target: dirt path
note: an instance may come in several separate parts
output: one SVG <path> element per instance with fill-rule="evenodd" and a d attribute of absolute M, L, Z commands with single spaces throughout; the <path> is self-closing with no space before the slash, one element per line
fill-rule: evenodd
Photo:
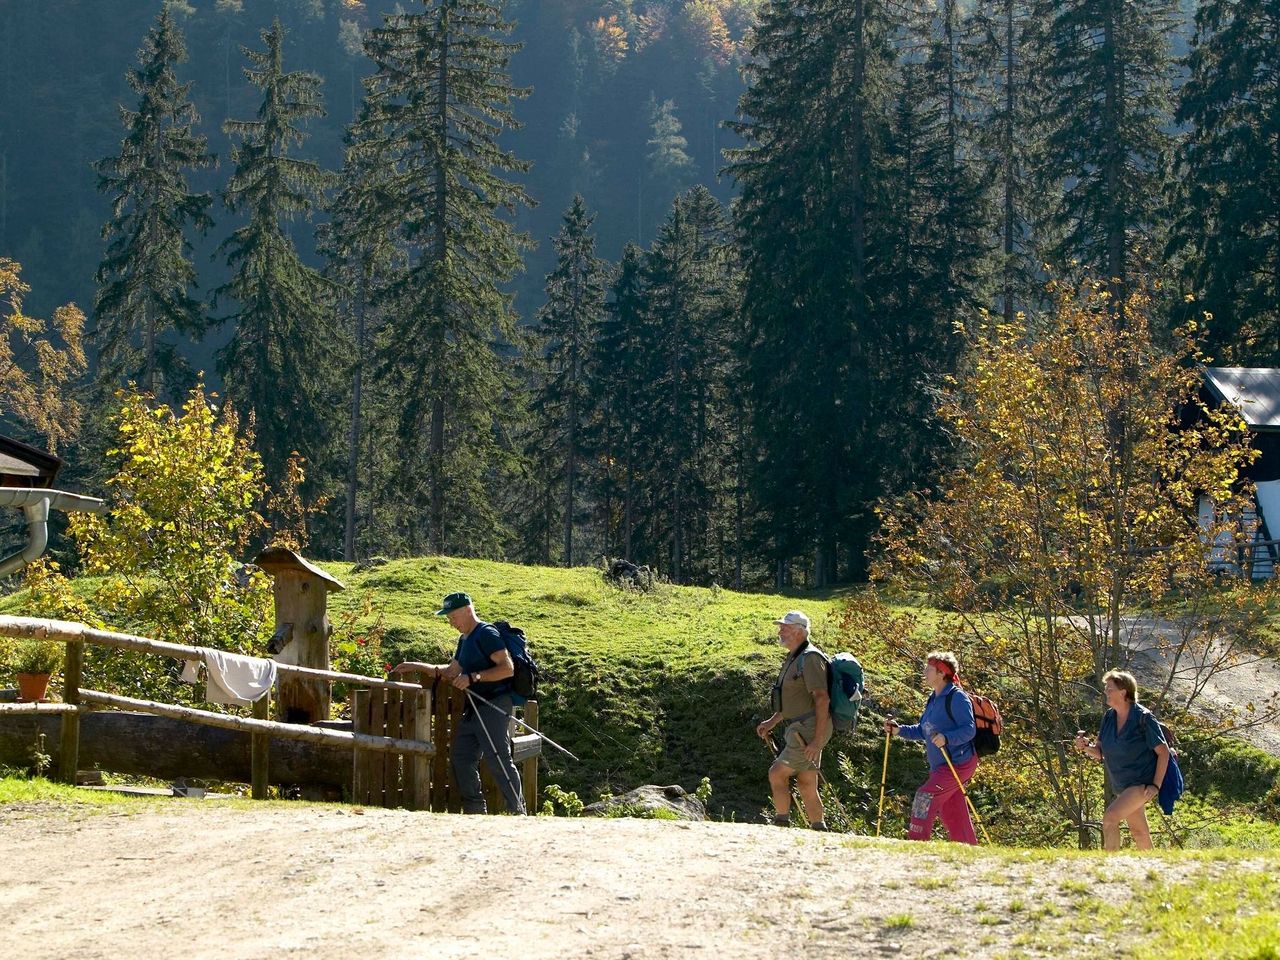
<path fill-rule="evenodd" d="M 311 805 L 230 806 L 217 801 L 177 800 L 126 813 L 43 805 L 0 808 L 0 907 L 6 946 L 30 958 L 239 957 L 516 958 L 632 958 L 709 957 L 798 958 L 992 956 L 1013 945 L 1032 923 L 1042 935 L 1075 918 L 1082 891 L 1126 899 L 1131 877 L 1230 869 L 1220 864 L 1148 858 L 1028 860 L 1004 868 L 990 855 L 954 856 L 941 844 L 927 852 L 902 841 L 859 840 L 751 825 L 630 820 L 477 818 Z M 1033 956 L 1098 956 L 1100 945 L 1077 933 Z"/>

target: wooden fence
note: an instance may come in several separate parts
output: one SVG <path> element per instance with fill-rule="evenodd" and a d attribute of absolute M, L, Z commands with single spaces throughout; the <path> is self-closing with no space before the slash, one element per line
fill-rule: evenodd
<path fill-rule="evenodd" d="M 421 674 L 407 674 L 423 686 L 417 693 L 384 688 L 352 691 L 353 730 L 358 734 L 391 739 L 413 735 L 442 744 L 451 744 L 466 702 L 466 695 L 446 681 Z M 353 801 L 370 805 L 455 812 L 461 811 L 461 800 L 453 780 L 448 748 L 438 750 L 430 760 L 415 764 L 410 756 L 375 752 L 356 746 L 353 773 Z M 520 764 L 523 796 L 527 811 L 536 810 L 538 758 L 541 754 L 541 739 L 534 733 L 521 733 L 514 721 L 508 726 L 515 761 Z M 505 800 L 485 764 L 481 764 L 481 777 L 487 808 L 494 812 L 506 810 Z M 538 724 L 538 702 L 530 701 L 521 708 L 524 724 L 536 731 Z"/>
<path fill-rule="evenodd" d="M 205 648 L 166 643 L 132 635 L 98 630 L 77 623 L 0 615 L 0 635 L 66 642 L 62 704 L 0 704 L 0 715 L 61 714 L 58 779 L 74 785 L 79 761 L 79 725 L 81 712 L 94 707 L 125 709 L 251 734 L 251 794 L 256 800 L 267 796 L 269 743 L 272 737 L 341 746 L 352 749 L 353 801 L 372 805 L 443 811 L 461 809 L 448 766 L 448 749 L 436 750 L 435 742 L 449 744 L 460 717 L 464 695 L 445 682 L 418 677 L 419 682 L 404 682 L 277 663 L 277 674 L 344 682 L 352 688 L 352 732 L 269 720 L 269 695 L 253 703 L 251 718 L 105 693 L 81 688 L 84 644 L 88 643 L 187 660 L 205 660 Z M 516 759 L 524 765 L 524 789 L 527 808 L 534 809 L 540 739 L 532 734 L 516 735 L 512 724 Z M 502 798 L 485 770 L 486 794 L 492 810 L 503 809 Z M 536 730 L 538 705 L 531 701 L 524 709 L 525 722 Z"/>

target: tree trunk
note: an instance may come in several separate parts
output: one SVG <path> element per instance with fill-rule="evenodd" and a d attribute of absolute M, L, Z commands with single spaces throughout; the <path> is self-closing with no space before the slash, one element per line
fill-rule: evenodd
<path fill-rule="evenodd" d="M 1003 316 L 1006 324 L 1012 324 L 1015 316 L 1013 286 L 1014 220 L 1014 116 L 1015 98 L 1014 75 L 1014 0 L 1005 0 L 1005 116 L 1003 144 L 1004 158 L 1003 196 L 1004 206 L 1003 242 L 1004 250 L 1003 293 Z"/>
<path fill-rule="evenodd" d="M 438 362 L 433 364 L 429 462 L 430 486 L 430 549 L 433 554 L 439 555 L 445 552 L 444 521 L 444 445 L 446 405 L 443 395 L 444 386 Z M 439 11 L 439 33 L 441 46 L 436 83 L 438 110 L 435 120 L 438 143 L 442 150 L 448 142 L 449 66 L 449 6 L 443 3 Z M 446 225 L 448 214 L 446 173 L 442 156 L 436 156 L 434 209 L 435 233 L 432 254 L 438 278 L 443 276 L 447 261 Z M 446 308 L 440 283 L 437 278 L 435 311 L 442 335 L 446 327 Z"/>
<path fill-rule="evenodd" d="M 365 329 L 365 295 L 367 270 L 361 280 L 356 311 L 356 359 L 352 379 L 352 398 L 344 538 L 344 560 L 350 562 L 355 560 L 355 535 L 358 482 L 358 468 L 361 431 L 362 379 L 364 355 Z"/>

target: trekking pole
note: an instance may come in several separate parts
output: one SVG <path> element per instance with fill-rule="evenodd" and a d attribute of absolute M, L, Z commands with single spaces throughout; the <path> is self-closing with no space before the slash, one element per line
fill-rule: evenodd
<path fill-rule="evenodd" d="M 492 765 L 501 770 L 503 777 L 515 797 L 521 798 L 521 791 L 517 789 L 506 769 L 501 762 L 495 743 L 488 729 L 481 718 L 477 715 L 476 719 L 480 726 L 491 749 Z M 468 688 L 465 692 L 474 700 L 483 700 L 485 699 L 474 693 Z M 506 715 L 501 709 L 490 703 L 497 711 Z M 525 810 L 526 816 L 529 811 Z"/>
<path fill-rule="evenodd" d="M 892 734 L 886 729 L 885 736 L 885 745 L 882 769 L 882 777 L 878 811 L 876 825 L 876 837 L 881 836 L 881 826 L 887 777 L 887 767 L 889 755 L 890 741 Z M 887 720 L 892 720 L 892 713 L 886 715 Z"/>
<path fill-rule="evenodd" d="M 969 809 L 982 831 L 988 845 L 993 845 L 983 822 L 977 812 L 951 759 L 945 746 L 939 748 L 956 780 L 959 789 L 964 797 Z"/>
<path fill-rule="evenodd" d="M 539 737 L 539 738 L 576 761 L 581 762 L 579 758 L 571 752 L 550 738 L 530 726 L 520 719 L 508 714 L 498 706 L 479 694 L 475 693 L 468 688 L 466 691 L 469 696 L 488 706 L 493 710 L 503 714 L 528 732 Z"/>

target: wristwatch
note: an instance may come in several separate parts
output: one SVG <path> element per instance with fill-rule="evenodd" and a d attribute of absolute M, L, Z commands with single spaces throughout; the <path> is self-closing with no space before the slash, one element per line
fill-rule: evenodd
<path fill-rule="evenodd" d="M 481 682 L 480 679 L 480 674 L 477 672 L 471 674 L 470 677 L 471 683 L 474 684 Z"/>

